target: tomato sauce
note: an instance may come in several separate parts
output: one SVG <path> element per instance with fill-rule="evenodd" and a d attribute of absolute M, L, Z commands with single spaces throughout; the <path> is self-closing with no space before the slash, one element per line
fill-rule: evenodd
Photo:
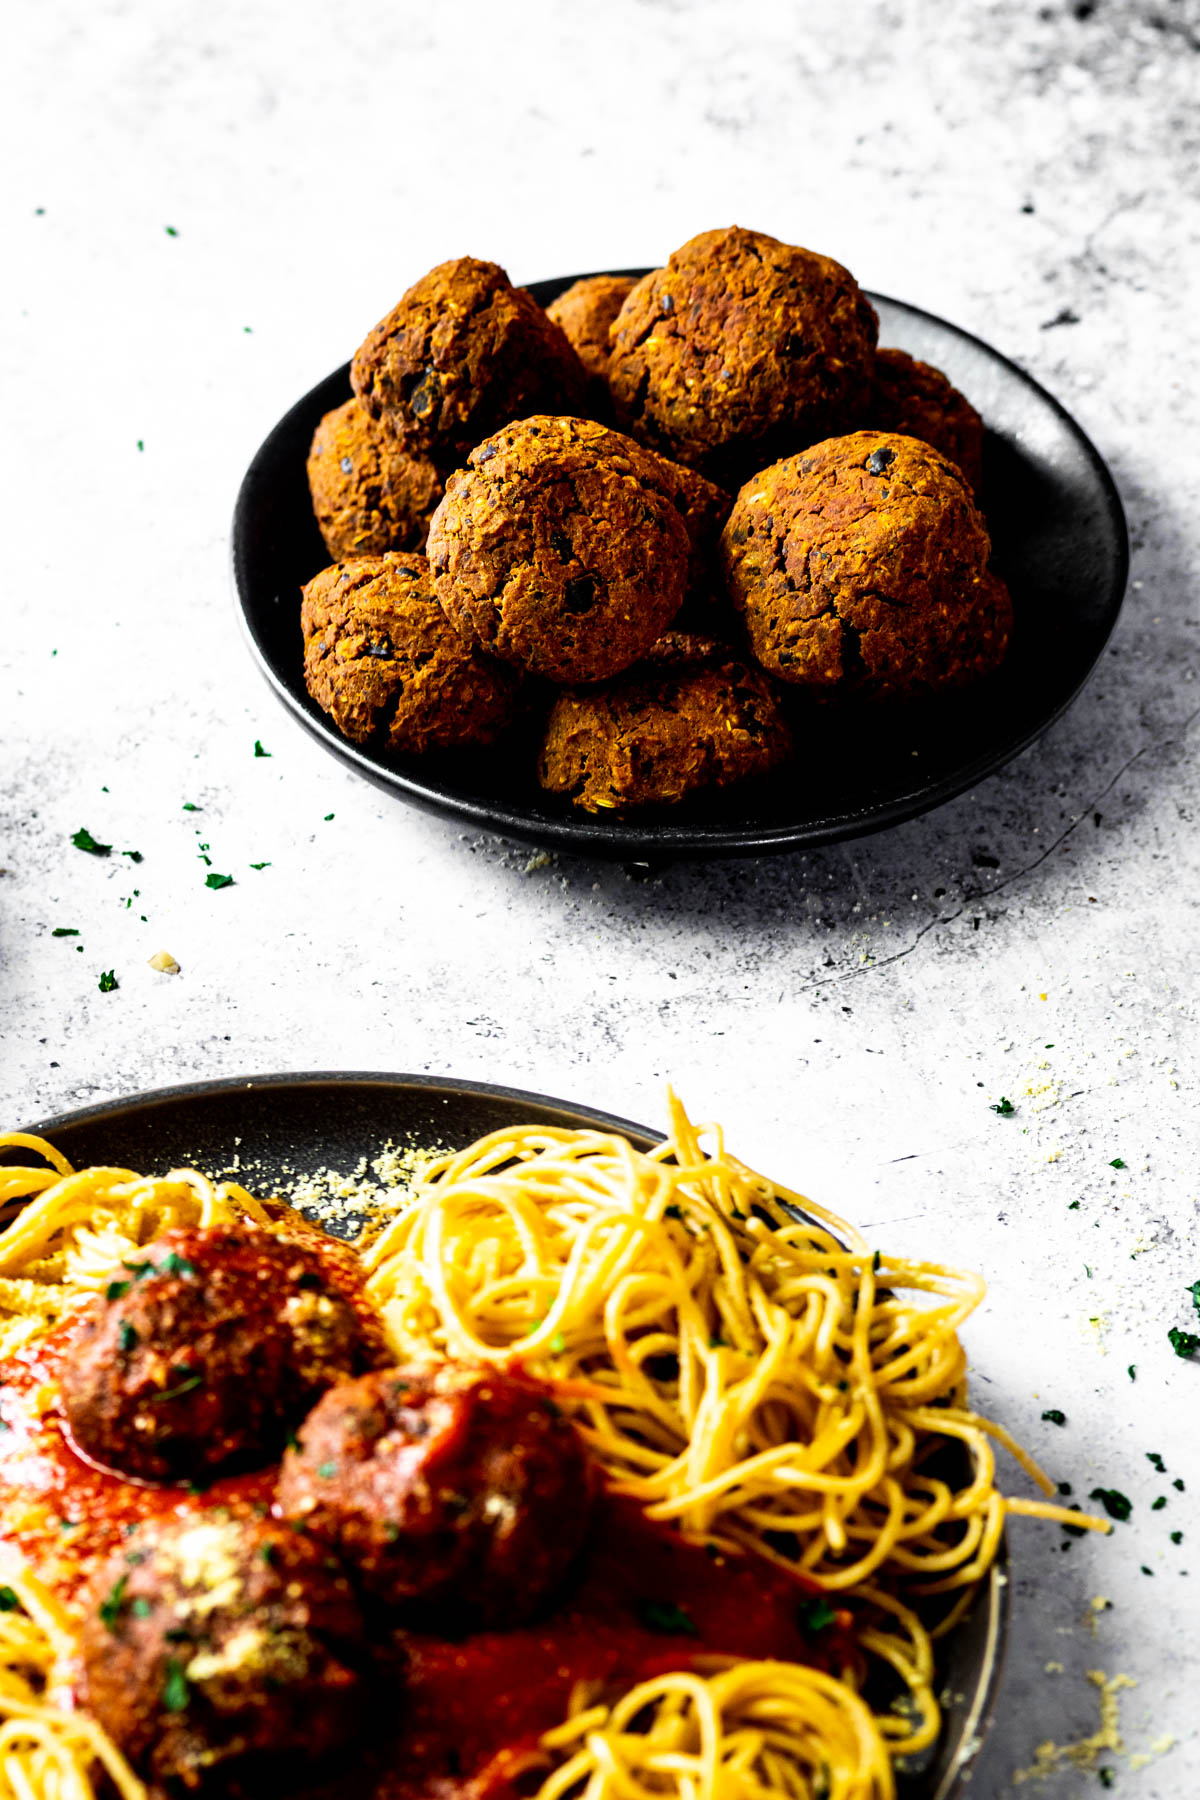
<path fill-rule="evenodd" d="M 344 1800 L 483 1800 L 516 1795 L 522 1771 L 537 1785 L 539 1735 L 564 1720 L 573 1686 L 582 1680 L 621 1690 L 662 1672 L 693 1667 L 714 1655 L 824 1663 L 845 1649 L 845 1614 L 813 1640 L 802 1627 L 803 1604 L 813 1590 L 802 1579 L 753 1556 L 717 1556 L 648 1520 L 635 1501 L 602 1496 L 581 1562 L 554 1613 L 534 1623 L 447 1639 L 425 1630 L 399 1633 L 393 1643 L 404 1652 L 401 1675 L 391 1654 L 381 1657 L 376 1710 L 383 1738 L 309 1793 Z M 57 1400 L 57 1372 L 71 1324 L 67 1322 L 9 1361 L 0 1390 L 0 1539 L 15 1548 L 68 1605 L 77 1607 L 89 1576 L 142 1521 L 186 1517 L 216 1506 L 267 1511 L 274 1497 L 276 1466 L 216 1481 L 204 1491 L 130 1483 L 82 1461 L 67 1441 Z"/>

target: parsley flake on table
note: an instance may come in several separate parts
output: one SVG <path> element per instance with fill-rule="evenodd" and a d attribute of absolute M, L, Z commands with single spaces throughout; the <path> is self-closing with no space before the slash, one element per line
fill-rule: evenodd
<path fill-rule="evenodd" d="M 1127 1372 L 1128 1376 L 1131 1381 L 1136 1381 L 1136 1365 L 1131 1364 L 1127 1366 Z"/>
<path fill-rule="evenodd" d="M 1184 1534 L 1182 1530 L 1175 1530 L 1170 1533 L 1170 1540 L 1173 1544 L 1178 1545 L 1182 1543 Z"/>
<path fill-rule="evenodd" d="M 1161 1510 L 1165 1508 L 1168 1503 L 1167 1496 L 1162 1495 L 1156 1497 L 1151 1504 L 1151 1510 Z"/>
<path fill-rule="evenodd" d="M 1200 1348 L 1200 1334 L 1189 1332 L 1173 1326 L 1166 1334 L 1177 1356 L 1185 1359 L 1193 1357 Z"/>
<path fill-rule="evenodd" d="M 1188 1286 L 1186 1290 L 1192 1297 L 1194 1307 L 1198 1314 L 1200 1314 L 1200 1279 Z"/>
<path fill-rule="evenodd" d="M 139 438 L 136 442 L 137 451 L 144 452 L 144 440 Z"/>
<path fill-rule="evenodd" d="M 1182 1478 L 1176 1478 L 1172 1484 L 1175 1489 L 1181 1492 L 1185 1491 L 1185 1484 Z"/>
<path fill-rule="evenodd" d="M 267 758 L 271 757 L 272 753 L 268 751 L 262 746 L 261 741 L 256 739 L 254 746 L 254 754 L 255 758 Z"/>
<path fill-rule="evenodd" d="M 1017 1109 L 1007 1097 L 1002 1096 L 998 1103 L 993 1103 L 990 1108 L 996 1114 L 1007 1117 L 1013 1115 Z"/>
<path fill-rule="evenodd" d="M 101 971 L 98 982 L 98 990 L 102 993 L 107 993 L 117 990 L 119 986 L 114 970 Z"/>
<path fill-rule="evenodd" d="M 164 227 L 165 232 L 169 237 L 176 238 L 180 235 L 178 229 L 170 224 Z"/>
<path fill-rule="evenodd" d="M 87 853 L 99 856 L 106 857 L 111 854 L 112 845 L 102 843 L 95 839 L 86 827 L 82 827 L 72 835 L 71 841 L 76 848 Z"/>
<path fill-rule="evenodd" d="M 53 929 L 51 935 L 56 938 L 77 937 L 81 934 L 77 928 L 58 927 Z"/>
<path fill-rule="evenodd" d="M 1112 1159 L 1109 1166 L 1114 1169 L 1121 1170 L 1125 1169 L 1127 1165 L 1121 1157 L 1117 1157 Z"/>
<path fill-rule="evenodd" d="M 205 884 L 206 888 L 214 890 L 222 889 L 234 884 L 234 879 L 232 875 L 219 873 L 212 871 L 205 877 Z"/>
<path fill-rule="evenodd" d="M 272 865 L 270 861 L 253 862 L 250 866 L 252 870 L 260 871 Z"/>
<path fill-rule="evenodd" d="M 197 812 L 203 809 L 196 804 L 189 802 L 184 802 L 181 809 L 188 812 Z"/>
<path fill-rule="evenodd" d="M 324 815 L 324 822 L 329 822 L 333 820 L 335 816 L 335 814 L 331 812 L 330 814 Z"/>
<path fill-rule="evenodd" d="M 144 860 L 143 853 L 137 850 L 122 850 L 121 855 L 129 859 L 136 864 L 140 864 Z"/>
<path fill-rule="evenodd" d="M 1043 1421 L 1047 1421 L 1059 1426 L 1066 1425 L 1066 1414 L 1058 1408 L 1052 1408 L 1043 1411 L 1041 1415 Z"/>
<path fill-rule="evenodd" d="M 1160 1453 L 1152 1452 L 1146 1453 L 1146 1458 L 1155 1470 L 1161 1473 L 1166 1473 L 1166 1467 L 1163 1459 Z"/>
<path fill-rule="evenodd" d="M 1089 1498 L 1100 1502 L 1109 1516 L 1115 1520 L 1123 1522 L 1130 1518 L 1132 1510 L 1132 1503 L 1123 1493 L 1115 1489 L 1097 1487 L 1090 1491 Z"/>

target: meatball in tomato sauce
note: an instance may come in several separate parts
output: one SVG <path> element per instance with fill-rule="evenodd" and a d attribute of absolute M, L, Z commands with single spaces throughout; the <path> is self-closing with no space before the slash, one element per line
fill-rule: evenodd
<path fill-rule="evenodd" d="M 586 1536 L 595 1481 L 581 1438 L 542 1386 L 486 1368 L 445 1364 L 379 1371 L 329 1390 L 315 1406 L 283 1461 L 277 1499 L 282 1513 L 337 1550 L 366 1591 L 386 1605 L 413 1613 L 435 1604 L 440 1614 L 475 1624 L 514 1625 L 536 1614 L 563 1580 Z"/>
<path fill-rule="evenodd" d="M 361 1724 L 367 1695 L 362 1616 L 350 1583 L 330 1554 L 287 1526 L 215 1511 L 179 1521 L 143 1526 L 98 1574 L 88 1595 L 79 1638 L 86 1705 L 140 1772 L 169 1791 L 219 1785 L 222 1792 L 255 1793 L 254 1771 L 268 1766 L 279 1777 L 278 1759 L 303 1752 L 306 1765 L 349 1742 Z"/>
<path fill-rule="evenodd" d="M 170 1231 L 126 1259 L 83 1311 L 67 1348 L 60 1379 L 69 1434 L 80 1452 L 107 1469 L 152 1483 L 192 1480 L 234 1468 L 266 1465 L 278 1455 L 288 1434 L 326 1388 L 383 1361 L 382 1335 L 358 1289 L 359 1277 L 347 1252 L 240 1223 Z"/>

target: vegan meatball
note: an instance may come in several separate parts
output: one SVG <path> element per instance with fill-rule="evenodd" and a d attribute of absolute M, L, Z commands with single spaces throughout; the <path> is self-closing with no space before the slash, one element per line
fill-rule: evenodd
<path fill-rule="evenodd" d="M 879 321 L 849 272 L 828 257 L 782 243 L 766 234 L 733 227 L 699 234 L 672 255 L 666 267 L 643 277 L 628 296 L 611 328 L 609 378 L 618 424 L 641 442 L 671 458 L 721 479 L 741 481 L 747 472 L 845 427 L 860 415 L 871 375 Z"/>
<path fill-rule="evenodd" d="M 373 419 L 380 420 L 408 454 L 452 467 L 475 445 L 508 421 L 537 411 L 573 413 L 582 409 L 586 388 L 585 372 L 564 333 L 523 289 L 514 289 L 502 267 L 465 256 L 438 266 L 414 284 L 387 317 L 371 332 L 352 360 L 352 388 Z"/>
<path fill-rule="evenodd" d="M 277 1501 L 283 1513 L 340 1554 L 368 1592 L 391 1608 L 431 1602 L 475 1623 L 513 1625 L 533 1615 L 560 1583 L 586 1536 L 594 1483 L 581 1438 L 538 1385 L 486 1368 L 442 1364 L 377 1372 L 329 1391 L 310 1414 L 282 1465 Z"/>
<path fill-rule="evenodd" d="M 1011 603 L 1003 583 L 987 571 L 991 541 L 962 471 L 934 448 L 909 436 L 864 431 L 821 443 L 756 475 L 740 492 L 723 535 L 722 548 L 728 588 L 745 621 L 756 658 L 782 679 L 819 691 L 903 695 L 965 683 L 994 669 L 1006 650 L 1011 628 Z"/>
<path fill-rule="evenodd" d="M 607 371 L 609 355 L 609 329 L 626 298 L 636 284 L 636 277 L 600 274 L 583 278 L 575 283 L 548 305 L 547 314 L 564 332 L 588 375 L 602 387 L 607 397 Z"/>
<path fill-rule="evenodd" d="M 443 481 L 432 461 L 409 455 L 373 421 L 359 400 L 353 399 L 323 417 L 314 434 L 306 466 L 316 520 L 330 555 L 336 559 L 378 555 L 390 550 L 423 550 L 429 520 L 443 493 Z"/>
<path fill-rule="evenodd" d="M 304 587 L 301 619 L 305 648 L 305 681 L 310 693 L 346 737 L 359 744 L 374 743 L 389 751 L 417 753 L 492 743 L 515 717 L 520 681 L 514 671 L 463 641 L 436 600 L 429 566 L 424 556 L 395 553 L 378 558 L 353 559 L 324 570 Z"/>
<path fill-rule="evenodd" d="M 674 804 L 700 788 L 717 787 L 767 773 L 790 754 L 792 737 L 768 678 L 729 647 L 701 636 L 667 633 L 636 668 L 600 687 L 561 693 L 552 709 L 538 770 L 543 787 L 567 795 L 584 811 L 624 813 L 647 807 Z"/>
<path fill-rule="evenodd" d="M 326 1387 L 382 1361 L 382 1343 L 349 1254 L 243 1223 L 171 1230 L 126 1258 L 82 1312 L 67 1346 L 61 1373 L 62 1402 L 73 1442 L 84 1454 L 107 1469 L 150 1482 L 187 1481 L 236 1466 L 266 1465 L 278 1454 L 287 1433 Z"/>
<path fill-rule="evenodd" d="M 252 1793 L 255 1758 L 302 1753 L 307 1764 L 348 1742 L 364 1712 L 363 1623 L 351 1585 L 325 1550 L 292 1529 L 265 1520 L 214 1512 L 141 1527 L 122 1552 L 101 1568 L 88 1596 L 79 1636 L 87 1706 L 139 1771 L 152 1781 L 191 1790 L 240 1774 Z"/>
<path fill-rule="evenodd" d="M 940 370 L 897 349 L 877 350 L 874 379 L 867 409 L 867 423 L 876 430 L 913 437 L 929 443 L 961 468 L 977 497 L 982 491 L 983 422 L 976 410 Z"/>
<path fill-rule="evenodd" d="M 431 524 L 428 551 L 438 599 L 456 629 L 494 655 L 560 684 L 604 679 L 637 661 L 670 622 L 684 597 L 690 553 L 688 532 L 676 503 L 677 484 L 654 457 L 620 434 L 588 420 L 534 416 L 509 425 L 472 451 L 467 467 L 450 477 L 444 499 Z"/>

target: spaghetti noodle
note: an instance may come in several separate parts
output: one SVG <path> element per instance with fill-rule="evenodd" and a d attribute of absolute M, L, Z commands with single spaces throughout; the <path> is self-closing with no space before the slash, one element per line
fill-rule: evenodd
<path fill-rule="evenodd" d="M 622 1695 L 578 1693 L 568 1720 L 542 1740 L 552 1766 L 538 1800 L 815 1800 L 891 1800 L 891 1759 L 928 1748 L 940 1730 L 930 1632 L 918 1609 L 936 1601 L 949 1630 L 996 1555 L 1007 1510 L 1096 1524 L 1045 1501 L 1006 1500 L 996 1488 L 992 1442 L 1003 1444 L 1047 1493 L 1051 1484 L 1003 1431 L 968 1408 L 960 1327 L 984 1296 L 982 1279 L 964 1271 L 877 1254 L 843 1221 L 749 1170 L 727 1153 L 719 1129 L 694 1127 L 673 1097 L 669 1140 L 644 1154 L 618 1134 L 530 1128 L 501 1132 L 431 1165 L 405 1207 L 363 1253 L 368 1289 L 397 1358 L 452 1358 L 520 1365 L 553 1386 L 616 1492 L 638 1499 L 647 1514 L 722 1552 L 753 1551 L 835 1596 L 855 1627 L 843 1668 L 831 1673 L 791 1663 L 750 1661 L 660 1675 Z M 41 1140 L 11 1133 L 0 1148 L 35 1151 L 50 1168 L 0 1168 L 0 1357 L 27 1347 L 108 1280 L 114 1266 L 164 1231 L 246 1217 L 271 1228 L 281 1210 L 187 1169 L 155 1180 L 110 1167 L 78 1172 Z M 0 1800 L 91 1800 L 93 1770 L 105 1769 L 124 1800 L 143 1800 L 143 1786 L 93 1720 L 55 1705 L 74 1643 L 67 1614 L 26 1569 L 13 1567 L 0 1616 Z M 879 1664 L 890 1668 L 908 1699 L 875 1715 L 858 1691 Z"/>

